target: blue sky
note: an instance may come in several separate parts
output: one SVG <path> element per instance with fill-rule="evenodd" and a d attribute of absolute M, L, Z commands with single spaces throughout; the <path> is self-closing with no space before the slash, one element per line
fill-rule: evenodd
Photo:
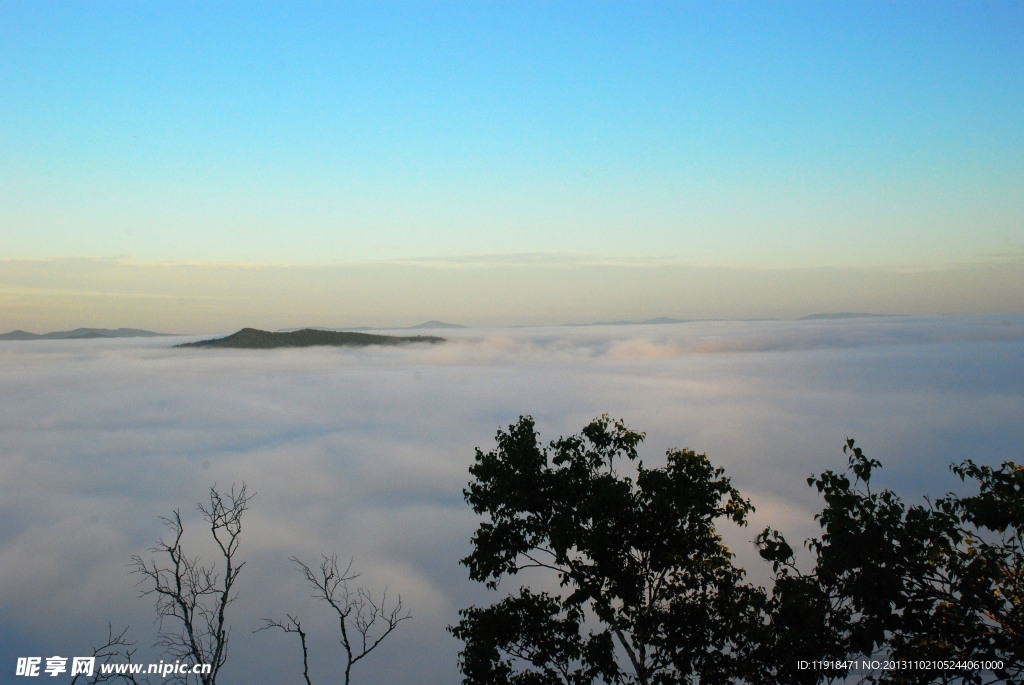
<path fill-rule="evenodd" d="M 402 264 L 413 281 L 447 280 L 460 264 L 518 264 L 516 285 L 532 281 L 537 264 L 604 264 L 603 281 L 623 280 L 617 266 L 786 271 L 827 268 L 917 271 L 1013 264 L 1011 283 L 1024 286 L 1024 3 L 855 3 L 494 3 L 6 2 L 0 9 L 0 150 L 0 270 L 35 271 L 27 281 L 0 277 L 0 316 L 31 325 L 47 307 L 54 323 L 75 310 L 67 293 L 107 299 L 106 320 L 132 324 L 117 303 L 131 288 L 124 273 L 100 288 L 79 276 L 81 260 L 113 260 L 126 270 L 175 264 L 308 268 Z M 657 308 L 665 315 L 687 315 L 688 303 L 663 296 Z M 174 298 L 181 273 L 149 288 Z M 54 271 L 66 282 L 59 291 L 38 288 Z M 1020 299 L 990 304 L 989 310 L 1024 309 Z M 464 319 L 490 320 L 466 301 Z M 862 308 L 884 309 L 884 301 L 868 299 Z"/>

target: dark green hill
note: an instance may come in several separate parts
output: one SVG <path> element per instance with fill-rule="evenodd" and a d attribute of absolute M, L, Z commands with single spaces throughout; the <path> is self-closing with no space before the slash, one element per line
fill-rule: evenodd
<path fill-rule="evenodd" d="M 413 343 L 436 343 L 445 342 L 444 338 L 428 336 L 401 337 L 352 332 L 343 332 L 308 329 L 290 332 L 272 332 L 249 328 L 245 328 L 226 337 L 181 344 L 174 347 L 219 347 L 230 348 L 263 349 L 282 347 L 337 346 L 397 345 Z"/>

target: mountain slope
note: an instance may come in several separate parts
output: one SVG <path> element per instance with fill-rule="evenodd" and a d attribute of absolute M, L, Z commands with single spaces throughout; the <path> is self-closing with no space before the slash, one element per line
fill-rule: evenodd
<path fill-rule="evenodd" d="M 239 331 L 226 337 L 181 344 L 174 347 L 212 347 L 258 349 L 265 349 L 281 347 L 338 346 L 396 345 L 414 343 L 429 343 L 433 344 L 444 342 L 444 338 L 429 336 L 400 337 L 351 332 L 342 332 L 308 329 L 290 332 L 272 332 L 249 328 L 244 328 Z"/>
<path fill-rule="evenodd" d="M 91 328 L 79 328 L 69 331 L 59 331 L 42 334 L 36 334 L 20 330 L 16 330 L 0 335 L 0 340 L 50 340 L 111 338 L 134 337 L 146 337 L 167 336 L 172 334 L 159 333 L 140 329 L 122 328 L 117 329 Z"/>

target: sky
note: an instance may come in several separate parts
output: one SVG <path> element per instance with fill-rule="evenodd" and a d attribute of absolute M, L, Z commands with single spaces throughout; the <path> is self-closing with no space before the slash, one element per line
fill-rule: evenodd
<path fill-rule="evenodd" d="M 374 594 L 400 595 L 413 616 L 353 671 L 353 683 L 458 683 L 457 656 L 461 644 L 445 631 L 464 607 L 495 602 L 519 585 L 506 580 L 495 593 L 472 581 L 458 561 L 470 552 L 470 538 L 481 521 L 462 498 L 476 447 L 490 451 L 496 434 L 525 414 L 533 415 L 543 443 L 575 433 L 604 412 L 647 434 L 639 455 L 648 469 L 664 464 L 665 450 L 689 448 L 707 455 L 757 508 L 747 529 L 721 523 L 720 532 L 753 582 L 766 583 L 770 572 L 750 541 L 768 524 L 782 531 L 794 546 L 821 532 L 813 518 L 823 503 L 805 478 L 847 466 L 841 447 L 849 436 L 884 467 L 872 477 L 872 488 L 892 488 L 909 504 L 953 490 L 969 491 L 946 467 L 967 457 L 987 465 L 1021 460 L 1020 428 L 1024 423 L 1024 315 L 963 317 L 893 317 L 807 321 L 710 321 L 658 326 L 553 327 L 451 330 L 448 343 L 397 348 L 240 350 L 171 349 L 170 344 L 194 337 L 0 342 L 0 473 L 0 679 L 11 683 L 17 657 L 84 656 L 106 637 L 108 624 L 129 627 L 141 662 L 157 662 L 155 613 L 128 567 L 131 554 L 144 556 L 165 531 L 158 518 L 181 509 L 186 551 L 213 560 L 195 508 L 214 483 L 223 490 L 244 482 L 255 495 L 243 524 L 237 600 L 230 608 L 231 641 L 224 682 L 276 685 L 301 681 L 301 651 L 294 635 L 253 631 L 266 619 L 297 615 L 310 636 L 312 682 L 336 682 L 340 658 L 336 622 L 312 598 L 289 556 L 317 565 L 322 552 L 353 560 L 362 586 Z M 521 577 L 536 588 L 542 576 Z"/>
<path fill-rule="evenodd" d="M 246 325 L 402 326 L 437 317 L 475 325 L 523 325 L 619 319 L 788 317 L 843 310 L 904 314 L 974 314 L 1024 311 L 1024 4 L 1018 2 L 788 3 L 293 2 L 12 2 L 0 7 L 0 328 L 42 331 L 79 326 L 142 327 L 181 333 L 220 332 Z"/>

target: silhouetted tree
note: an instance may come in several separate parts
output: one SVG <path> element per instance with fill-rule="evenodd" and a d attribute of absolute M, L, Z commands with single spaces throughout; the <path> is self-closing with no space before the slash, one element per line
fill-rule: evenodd
<path fill-rule="evenodd" d="M 526 587 L 488 607 L 470 607 L 459 612 L 463 619 L 449 630 L 465 643 L 459 663 L 467 683 L 616 683 L 663 684 L 697 680 L 703 683 L 729 683 L 755 666 L 747 656 L 754 646 L 750 640 L 764 622 L 765 592 L 744 582 L 744 572 L 735 566 L 715 527 L 721 518 L 743 526 L 753 507 L 703 455 L 687 450 L 669 450 L 664 467 L 650 469 L 638 463 L 633 477 L 618 473 L 615 461 L 634 461 L 644 436 L 602 416 L 584 428 L 580 435 L 560 439 L 542 448 L 530 417 L 524 417 L 496 435 L 497 448 L 486 453 L 477 448 L 466 499 L 476 512 L 487 517 L 473 536 L 473 552 L 463 560 L 472 578 L 494 589 L 507 576 L 530 570 L 550 573 L 562 592 L 536 592 Z"/>
<path fill-rule="evenodd" d="M 354 561 L 350 559 L 345 570 L 340 570 L 336 555 L 324 556 L 316 571 L 295 557 L 290 560 L 298 566 L 308 583 L 315 588 L 313 597 L 327 603 L 338 617 L 341 640 L 345 653 L 344 684 L 349 685 L 353 666 L 371 653 L 402 622 L 412 617 L 405 609 L 400 596 L 389 608 L 386 588 L 378 603 L 362 586 L 353 588 L 350 584 L 360 576 L 352 570 Z M 287 620 L 263 619 L 264 625 L 255 632 L 276 628 L 299 636 L 303 657 L 303 676 L 307 685 L 312 685 L 309 675 L 307 637 L 297 616 L 286 614 Z"/>
<path fill-rule="evenodd" d="M 844 448 L 852 477 L 831 471 L 807 479 L 824 497 L 825 506 L 818 518 L 823 534 L 805 543 L 815 556 L 815 569 L 803 576 L 797 569 L 792 549 L 778 532 L 767 528 L 758 538 L 764 557 L 772 561 L 778 573 L 777 588 L 791 584 L 805 589 L 804 596 L 778 597 L 774 612 L 794 611 L 815 617 L 810 644 L 828 645 L 828 651 L 840 658 L 872 657 L 913 663 L 935 661 L 966 664 L 965 668 L 894 669 L 863 675 L 863 682 L 1019 682 L 1024 676 L 1024 525 L 1024 469 L 1008 461 L 996 469 L 967 460 L 950 468 L 960 479 L 977 481 L 979 494 L 961 497 L 953 494 L 919 505 L 907 505 L 891 490 L 872 491 L 870 478 L 881 462 L 867 458 L 851 439 Z M 1002 664 L 991 669 L 977 668 L 976 661 Z"/>
<path fill-rule="evenodd" d="M 847 440 L 848 474 L 828 471 L 807 480 L 824 498 L 820 537 L 806 541 L 813 567 L 804 573 L 784 535 L 768 527 L 756 539 L 762 557 L 771 562 L 775 577 L 769 589 L 748 586 L 715 528 L 721 518 L 743 525 L 752 507 L 706 457 L 687 450 L 669 450 L 664 467 L 649 469 L 639 462 L 627 477 L 614 464 L 634 461 L 644 436 L 602 416 L 577 435 L 540 446 L 531 418 L 523 417 L 498 435 L 494 451 L 477 451 L 465 500 L 485 519 L 474 534 L 472 553 L 463 560 L 472 578 L 495 590 L 503 580 L 529 570 L 553 575 L 536 590 L 525 586 L 490 606 L 463 609 L 460 622 L 448 629 L 465 643 L 459 659 L 466 684 L 701 683 L 745 682 L 754 684 L 843 682 L 972 683 L 1023 682 L 1024 673 L 1024 468 L 1008 462 L 995 469 L 966 460 L 950 468 L 962 480 L 977 483 L 977 495 L 953 495 L 908 506 L 891 490 L 872 490 L 871 477 L 881 465 Z M 896 668 L 863 669 L 870 660 L 895 661 Z"/>
<path fill-rule="evenodd" d="M 128 673 L 103 673 L 103 666 L 114 663 L 132 665 L 136 650 L 134 642 L 128 639 L 128 626 L 115 633 L 112 625 L 108 624 L 108 637 L 102 645 L 94 648 L 91 655 L 95 660 L 92 676 L 79 673 L 74 675 L 70 681 L 70 685 L 77 685 L 80 681 L 95 685 L 114 683 L 129 683 L 133 685 L 138 685 L 149 680 L 141 681 L 136 674 Z"/>
<path fill-rule="evenodd" d="M 197 676 L 203 685 L 214 685 L 220 670 L 226 661 L 230 632 L 226 617 L 227 608 L 235 599 L 234 585 L 245 563 L 239 561 L 238 556 L 243 515 L 253 496 L 243 484 L 237 492 L 234 487 L 225 493 L 212 486 L 209 493 L 209 504 L 200 504 L 198 508 L 207 524 L 223 565 L 223 572 L 218 572 L 216 562 L 204 566 L 198 556 L 188 556 L 181 544 L 184 531 L 180 510 L 174 510 L 172 517 L 160 517 L 172 534 L 150 550 L 159 557 L 147 560 L 138 555 L 131 556 L 132 572 L 141 576 L 141 596 L 155 596 L 161 630 L 159 644 L 170 658 L 211 665 L 210 673 Z M 187 682 L 188 675 L 174 675 L 171 682 Z"/>

